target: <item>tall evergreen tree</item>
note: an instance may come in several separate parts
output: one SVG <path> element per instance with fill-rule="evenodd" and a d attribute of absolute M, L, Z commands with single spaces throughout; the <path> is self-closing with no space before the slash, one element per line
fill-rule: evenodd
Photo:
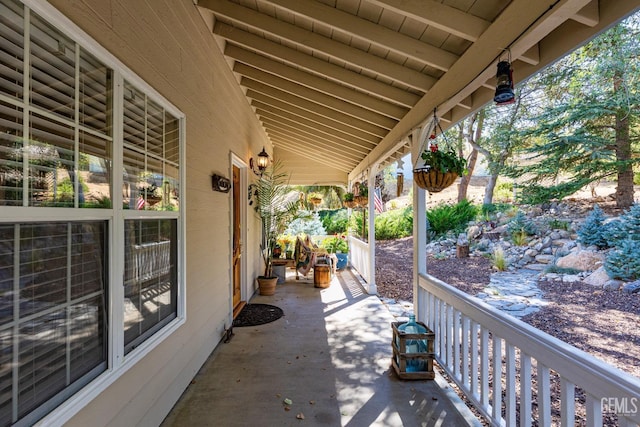
<path fill-rule="evenodd" d="M 529 158 L 525 165 L 514 169 L 510 173 L 516 176 L 527 174 L 531 177 L 526 186 L 525 201 L 534 202 L 556 198 L 562 198 L 575 192 L 592 182 L 607 178 L 617 179 L 616 201 L 618 207 L 625 208 L 631 206 L 634 198 L 632 165 L 640 160 L 634 157 L 633 146 L 639 139 L 638 127 L 640 100 L 640 44 L 638 35 L 640 16 L 638 14 L 614 27 L 546 70 L 536 79 L 546 86 L 543 112 L 530 125 L 523 135 L 536 144 L 528 150 Z"/>

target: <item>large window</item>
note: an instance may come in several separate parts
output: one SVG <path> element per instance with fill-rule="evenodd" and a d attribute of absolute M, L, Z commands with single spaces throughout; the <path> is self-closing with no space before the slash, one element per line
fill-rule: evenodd
<path fill-rule="evenodd" d="M 92 381 L 105 376 L 118 377 L 126 368 L 129 356 L 151 349 L 181 317 L 180 238 L 182 231 L 180 209 L 182 115 L 123 66 L 101 58 L 108 57 L 84 46 L 78 33 L 67 34 L 17 0 L 0 0 L 0 425 L 32 424 Z"/>

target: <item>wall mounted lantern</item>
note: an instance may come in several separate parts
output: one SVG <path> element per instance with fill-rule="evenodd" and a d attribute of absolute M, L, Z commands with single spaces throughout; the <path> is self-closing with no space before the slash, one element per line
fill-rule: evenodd
<path fill-rule="evenodd" d="M 250 160 L 250 167 L 256 175 L 262 176 L 262 175 L 267 167 L 269 159 L 269 154 L 265 151 L 264 146 L 262 150 L 258 155 L 255 163 L 253 157 Z M 256 169 L 257 166 L 257 171 Z"/>
<path fill-rule="evenodd" d="M 497 65 L 497 72 L 496 76 L 497 80 L 495 95 L 494 100 L 497 105 L 501 105 L 513 103 L 515 100 L 513 77 L 513 69 L 512 71 L 510 60 L 500 60 Z"/>

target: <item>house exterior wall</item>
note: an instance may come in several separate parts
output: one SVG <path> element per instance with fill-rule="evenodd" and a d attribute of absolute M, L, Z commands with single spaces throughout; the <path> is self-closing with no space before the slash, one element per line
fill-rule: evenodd
<path fill-rule="evenodd" d="M 230 177 L 230 152 L 234 153 L 246 162 L 269 143 L 260 125 L 243 95 L 212 36 L 192 0 L 162 0 L 146 1 L 114 0 L 52 0 L 51 4 L 186 115 L 186 182 L 184 186 L 186 199 L 186 323 L 138 362 L 68 421 L 68 426 L 105 425 L 158 425 L 174 404 L 208 356 L 219 342 L 225 325 L 229 326 L 231 319 L 230 246 L 230 193 L 212 192 L 210 174 L 215 173 Z M 253 279 L 260 268 L 257 246 L 258 222 L 249 209 L 248 238 L 245 244 L 248 268 L 246 298 L 253 292 Z"/>

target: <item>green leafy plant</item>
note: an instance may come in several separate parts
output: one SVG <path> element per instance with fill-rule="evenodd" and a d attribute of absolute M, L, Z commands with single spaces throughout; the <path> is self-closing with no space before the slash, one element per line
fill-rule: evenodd
<path fill-rule="evenodd" d="M 281 171 L 283 165 L 278 161 L 274 161 L 254 183 L 250 185 L 249 192 L 251 199 L 251 204 L 256 203 L 255 209 L 262 221 L 263 242 L 260 247 L 265 266 L 264 277 L 273 277 L 272 265 L 273 251 L 277 244 L 277 236 L 282 233 L 289 222 L 299 216 L 299 201 L 297 197 L 290 197 L 289 185 L 289 175 Z"/>
<path fill-rule="evenodd" d="M 411 206 L 403 209 L 384 212 L 375 216 L 375 238 L 378 240 L 382 240 L 395 239 L 405 237 L 412 235 L 413 229 L 413 210 Z"/>
<path fill-rule="evenodd" d="M 436 236 L 441 236 L 450 231 L 455 232 L 463 232 L 469 222 L 477 216 L 478 208 L 466 200 L 464 200 L 454 205 L 450 204 L 441 204 L 427 211 L 427 217 L 429 225 L 429 230 L 435 232 Z"/>
<path fill-rule="evenodd" d="M 321 247 L 325 248 L 329 253 L 344 253 L 344 254 L 348 253 L 349 249 L 346 235 L 342 234 L 337 234 L 327 238 L 322 241 Z"/>
<path fill-rule="evenodd" d="M 343 195 L 343 201 L 347 202 L 351 202 L 354 201 L 354 193 L 350 192 L 348 192 Z"/>
<path fill-rule="evenodd" d="M 518 231 L 511 233 L 511 239 L 513 243 L 517 246 L 525 246 L 527 243 L 528 234 L 526 232 L 522 231 Z"/>
<path fill-rule="evenodd" d="M 347 231 L 348 221 L 348 215 L 346 209 L 337 209 L 335 210 L 323 210 L 318 212 L 320 218 L 326 234 L 333 234 L 344 233 Z"/>
<path fill-rule="evenodd" d="M 535 224 L 529 219 L 526 216 L 522 211 L 518 211 L 516 214 L 507 225 L 507 229 L 510 235 L 512 236 L 517 233 L 523 233 L 527 235 L 535 235 L 537 232 L 537 228 Z"/>
<path fill-rule="evenodd" d="M 420 155 L 427 169 L 442 172 L 442 173 L 453 172 L 460 176 L 466 174 L 467 170 L 467 160 L 463 157 L 459 156 L 453 148 L 449 148 L 445 151 L 439 149 L 437 144 L 432 144 Z"/>

